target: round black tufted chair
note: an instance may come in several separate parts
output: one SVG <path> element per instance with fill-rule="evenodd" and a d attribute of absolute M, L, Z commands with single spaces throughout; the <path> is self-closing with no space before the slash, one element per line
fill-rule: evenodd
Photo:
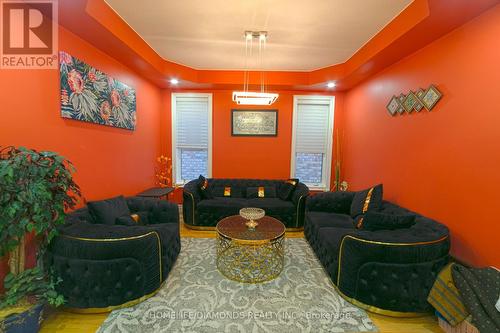
<path fill-rule="evenodd" d="M 154 294 L 166 279 L 180 251 L 179 220 L 179 213 L 177 205 L 168 202 L 149 198 L 131 197 L 126 200 L 131 213 L 139 213 L 147 221 L 148 225 L 134 225 L 130 226 L 97 224 L 86 206 L 67 215 L 66 222 L 59 230 L 60 234 L 52 241 L 47 252 L 47 264 L 51 266 L 56 276 L 63 280 L 56 288 L 65 298 L 67 308 L 79 312 L 102 312 L 129 305 L 139 302 Z"/>
<path fill-rule="evenodd" d="M 329 192 L 316 195 L 308 199 L 304 229 L 305 236 L 326 271 L 342 296 L 352 303 L 370 311 L 393 316 L 414 316 L 433 310 L 426 299 L 438 273 L 448 263 L 450 243 L 448 230 L 444 225 L 418 214 L 414 225 L 405 229 L 371 231 L 355 229 L 353 220 L 349 215 L 350 205 L 355 193 L 349 192 Z M 399 215 L 413 213 L 390 202 L 384 201 L 380 210 L 382 213 Z"/>

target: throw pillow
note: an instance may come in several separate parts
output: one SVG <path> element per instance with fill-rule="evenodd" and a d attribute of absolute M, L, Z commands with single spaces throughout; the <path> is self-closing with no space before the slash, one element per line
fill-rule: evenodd
<path fill-rule="evenodd" d="M 117 218 L 126 215 L 130 215 L 130 211 L 125 199 L 122 195 L 117 197 L 100 201 L 96 201 L 88 202 L 89 211 L 93 215 L 95 222 L 101 224 L 114 225 Z"/>
<path fill-rule="evenodd" d="M 134 221 L 134 222 L 139 223 L 140 221 L 140 216 L 136 213 L 130 215 Z"/>
<path fill-rule="evenodd" d="M 132 226 L 137 225 L 137 221 L 130 215 L 126 215 L 116 218 L 115 224 L 117 225 Z"/>
<path fill-rule="evenodd" d="M 276 188 L 271 186 L 270 187 L 266 187 L 260 186 L 262 187 L 248 187 L 246 191 L 246 197 L 249 198 L 276 198 Z"/>
<path fill-rule="evenodd" d="M 278 195 L 278 197 L 282 200 L 289 200 L 291 197 L 293 193 L 299 182 L 299 179 L 293 178 L 295 179 L 289 179 L 279 186 Z"/>
<path fill-rule="evenodd" d="M 351 206 L 350 213 L 351 217 L 355 218 L 359 215 L 364 214 L 369 211 L 376 210 L 380 208 L 382 204 L 383 192 L 383 186 L 384 185 L 380 184 L 363 191 L 356 192 L 352 201 Z"/>
<path fill-rule="evenodd" d="M 149 218 L 149 212 L 145 211 L 139 211 L 132 215 L 137 215 L 137 220 L 138 224 L 142 225 L 146 225 L 150 223 Z"/>
<path fill-rule="evenodd" d="M 416 216 L 412 214 L 398 215 L 379 213 L 381 212 L 372 212 L 368 211 L 364 216 L 360 216 L 357 220 L 356 228 L 370 231 L 385 230 L 392 230 L 411 227 L 415 222 Z"/>
<path fill-rule="evenodd" d="M 200 190 L 201 195 L 203 199 L 213 199 L 214 196 L 213 196 L 211 188 L 209 187 L 208 180 L 204 177 L 201 174 L 198 179 L 198 186 Z"/>
<path fill-rule="evenodd" d="M 212 189 L 212 193 L 214 197 L 227 197 L 238 198 L 242 198 L 242 189 L 239 187 L 229 186 L 225 186 L 223 187 L 215 187 Z"/>

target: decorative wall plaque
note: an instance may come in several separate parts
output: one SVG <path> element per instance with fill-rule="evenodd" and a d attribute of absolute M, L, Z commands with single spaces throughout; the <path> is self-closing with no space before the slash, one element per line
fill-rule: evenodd
<path fill-rule="evenodd" d="M 233 109 L 231 113 L 232 132 L 232 136 L 277 136 L 277 110 L 239 110 Z"/>
<path fill-rule="evenodd" d="M 424 94 L 422 98 L 422 101 L 427 110 L 431 111 L 434 106 L 438 102 L 442 95 L 439 91 L 435 86 L 431 85 Z"/>
<path fill-rule="evenodd" d="M 410 114 L 413 111 L 419 112 L 425 107 L 429 112 L 435 106 L 442 96 L 441 92 L 432 84 L 425 90 L 420 88 L 416 93 L 412 91 L 406 94 L 401 93 L 399 96 L 393 95 L 386 107 L 388 112 L 391 116 L 395 116 L 397 113 L 401 114 L 405 111 Z"/>

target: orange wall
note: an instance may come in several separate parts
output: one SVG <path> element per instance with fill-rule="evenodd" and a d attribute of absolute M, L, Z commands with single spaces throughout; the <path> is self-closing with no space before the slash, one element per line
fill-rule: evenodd
<path fill-rule="evenodd" d="M 61 28 L 59 32 L 59 49 L 64 50 L 136 89 L 137 105 L 137 126 L 135 131 L 131 131 L 60 118 L 59 101 L 59 77 L 58 70 L 0 70 L 0 99 L 1 103 L 0 146 L 13 145 L 58 152 L 73 162 L 77 169 L 75 180 L 81 187 L 84 197 L 88 200 L 100 199 L 120 194 L 131 195 L 154 184 L 154 161 L 160 150 L 160 143 L 158 139 L 160 132 L 159 116 L 163 105 L 161 90 L 104 53 L 90 45 L 71 33 Z M 0 265 L 0 279 L 5 271 L 5 265 Z M 29 260 L 33 261 L 34 256 L 30 248 L 31 254 Z"/>
<path fill-rule="evenodd" d="M 280 91 L 278 100 L 271 106 L 238 106 L 232 100 L 232 91 L 201 91 L 205 93 L 212 93 L 213 105 L 212 146 L 213 150 L 212 157 L 212 176 L 216 178 L 246 178 L 285 179 L 290 177 L 293 107 L 293 96 L 311 94 L 299 91 Z M 231 136 L 231 109 L 278 109 L 278 137 L 239 137 Z M 336 93 L 335 98 L 335 128 L 341 123 L 343 97 L 343 93 Z M 171 151 L 170 106 L 168 106 L 168 125 L 164 129 L 166 134 L 162 135 L 168 143 L 168 150 L 169 156 Z M 170 103 L 171 91 L 165 91 L 166 99 Z M 180 199 L 178 193 L 175 198 Z"/>
<path fill-rule="evenodd" d="M 137 126 L 135 131 L 131 131 L 61 118 L 59 103 L 59 70 L 0 70 L 1 129 L 0 134 L 0 145 L 14 145 L 58 152 L 73 162 L 77 169 L 75 178 L 87 200 L 100 199 L 119 194 L 130 195 L 154 184 L 154 160 L 160 150 L 160 143 L 158 139 L 160 131 L 159 117 L 163 105 L 161 90 L 105 54 L 64 29 L 60 29 L 59 48 L 84 61 L 136 89 L 137 101 Z"/>
<path fill-rule="evenodd" d="M 500 108 L 497 101 L 500 85 L 500 45 L 498 41 L 500 34 L 500 5 L 492 9 L 410 56 L 397 63 L 348 92 L 345 97 L 345 127 L 347 140 L 344 150 L 346 175 L 353 189 L 360 189 L 380 182 L 384 184 L 384 198 L 390 200 L 442 222 L 450 228 L 452 237 L 452 253 L 461 259 L 477 265 L 500 265 L 498 238 L 498 220 L 496 213 L 500 180 L 499 168 L 500 164 Z M 389 116 L 385 107 L 392 95 L 427 86 L 433 82 L 442 92 L 444 97 L 431 112 L 424 111 L 396 117 Z"/>

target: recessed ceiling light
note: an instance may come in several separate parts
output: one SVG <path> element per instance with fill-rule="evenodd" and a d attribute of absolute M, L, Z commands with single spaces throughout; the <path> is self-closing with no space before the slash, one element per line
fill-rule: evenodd
<path fill-rule="evenodd" d="M 176 85 L 180 82 L 178 81 L 180 80 L 174 78 L 170 79 L 170 83 L 174 85 Z"/>
<path fill-rule="evenodd" d="M 333 88 L 337 85 L 333 82 L 329 82 L 328 84 L 327 82 L 327 87 L 329 88 Z"/>

